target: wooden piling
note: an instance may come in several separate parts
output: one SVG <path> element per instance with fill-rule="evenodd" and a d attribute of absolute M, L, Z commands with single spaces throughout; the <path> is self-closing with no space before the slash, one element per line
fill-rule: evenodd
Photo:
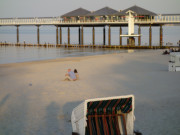
<path fill-rule="evenodd" d="M 39 27 L 41 26 L 37 25 L 37 43 L 39 46 L 40 42 L 40 36 L 39 33 L 40 35 Z"/>
<path fill-rule="evenodd" d="M 83 38 L 83 25 L 81 28 L 81 45 L 83 46 L 84 43 Z"/>
<path fill-rule="evenodd" d="M 81 28 L 79 27 L 78 35 L 79 41 L 79 46 L 81 43 Z"/>
<path fill-rule="evenodd" d="M 17 27 L 17 44 L 19 44 L 19 25 L 15 26 Z"/>
<path fill-rule="evenodd" d="M 122 37 L 120 36 L 119 41 L 121 47 L 122 45 Z M 123 35 L 122 34 L 122 27 L 120 25 L 120 31 L 119 35 Z"/>
<path fill-rule="evenodd" d="M 60 44 L 62 44 L 62 30 L 61 26 L 59 31 L 60 37 Z"/>
<path fill-rule="evenodd" d="M 163 29 L 161 24 L 160 26 L 160 48 L 162 48 L 163 42 Z"/>
<path fill-rule="evenodd" d="M 93 42 L 92 43 L 94 47 L 95 44 L 95 28 L 93 26 L 92 31 L 92 38 Z"/>
<path fill-rule="evenodd" d="M 56 45 L 58 45 L 58 26 L 56 26 Z"/>
<path fill-rule="evenodd" d="M 138 33 L 139 37 L 138 38 L 138 46 L 141 46 L 141 28 L 139 24 Z"/>
<path fill-rule="evenodd" d="M 104 25 L 103 32 L 103 45 L 106 45 L 106 32 L 105 27 Z"/>
<path fill-rule="evenodd" d="M 109 38 L 108 39 L 108 45 L 111 46 L 111 28 L 109 24 L 109 33 L 108 31 L 109 35 L 108 33 Z"/>
<path fill-rule="evenodd" d="M 70 28 L 68 26 L 68 45 L 70 45 Z"/>
<path fill-rule="evenodd" d="M 150 23 L 149 32 L 149 46 L 151 49 L 152 43 L 152 30 L 151 25 Z"/>

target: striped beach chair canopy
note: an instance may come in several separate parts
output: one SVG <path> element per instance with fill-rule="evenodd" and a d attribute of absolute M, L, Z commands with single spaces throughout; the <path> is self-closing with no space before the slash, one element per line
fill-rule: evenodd
<path fill-rule="evenodd" d="M 129 95 L 125 96 L 109 97 L 103 98 L 89 99 L 84 101 L 83 103 L 78 106 L 73 110 L 71 119 L 73 130 L 73 132 L 76 132 L 82 135 L 126 135 L 133 134 L 134 126 L 134 96 L 132 95 Z"/>

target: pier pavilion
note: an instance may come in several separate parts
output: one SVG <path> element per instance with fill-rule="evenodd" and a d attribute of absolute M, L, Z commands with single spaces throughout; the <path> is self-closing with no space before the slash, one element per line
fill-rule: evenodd
<path fill-rule="evenodd" d="M 63 15 L 61 15 L 61 17 L 63 20 L 64 21 L 68 21 L 66 22 L 71 21 L 80 21 L 78 22 L 82 21 L 86 21 L 85 15 L 90 14 L 88 13 L 92 13 L 91 12 L 87 10 L 82 8 L 78 8 L 78 9 L 71 11 Z"/>
<path fill-rule="evenodd" d="M 112 16 L 113 14 L 118 12 L 118 11 L 113 9 L 109 7 L 106 7 L 102 8 L 98 10 L 93 12 L 86 15 L 86 18 L 90 18 L 87 20 L 92 21 L 105 21 L 105 22 L 113 19 Z M 106 31 L 105 26 L 107 25 L 104 25 L 103 28 L 103 45 L 107 44 L 106 43 Z M 109 24 L 109 28 L 108 33 L 109 31 L 108 45 L 111 45 L 111 31 L 110 26 Z M 94 25 L 92 31 L 93 34 L 92 35 L 93 39 L 92 40 L 94 41 L 92 42 L 94 46 L 95 44 L 95 34 Z"/>
<path fill-rule="evenodd" d="M 113 14 L 118 12 L 118 11 L 109 7 L 106 7 L 102 8 L 96 11 L 94 11 L 86 15 L 86 18 L 89 18 L 90 21 L 99 21 L 112 20 L 113 18 L 112 19 Z"/>
<path fill-rule="evenodd" d="M 25 26 L 32 25 L 37 26 L 37 45 L 40 45 L 40 31 L 39 33 L 40 26 L 45 25 L 52 25 L 56 26 L 56 45 L 59 46 L 63 46 L 62 43 L 62 27 L 67 27 L 68 29 L 68 40 L 67 44 L 69 47 L 73 46 L 75 46 L 70 43 L 70 28 L 73 27 L 79 27 L 79 46 L 85 46 L 83 40 L 83 28 L 86 27 L 92 27 L 92 43 L 94 48 L 95 44 L 95 32 L 94 28 L 97 27 L 101 27 L 105 28 L 107 26 L 109 27 L 108 32 L 108 45 L 105 45 L 106 38 L 105 33 L 104 31 L 103 34 L 103 46 L 101 47 L 114 47 L 114 46 L 111 46 L 111 27 L 119 27 L 119 31 L 120 35 L 119 40 L 119 45 L 116 45 L 115 47 L 124 48 L 130 48 L 128 47 L 137 48 L 153 48 L 152 43 L 152 27 L 159 27 L 160 34 L 159 37 L 159 44 L 158 48 L 163 48 L 163 26 L 166 25 L 179 25 L 180 23 L 180 14 L 164 14 L 160 15 L 137 6 L 132 6 L 132 7 L 125 9 L 121 11 L 117 11 L 108 7 L 103 8 L 93 12 L 87 10 L 82 8 L 77 9 L 67 13 L 61 16 L 56 17 L 22 18 L 0 18 L 0 26 L 16 26 L 17 28 L 17 44 L 21 44 L 19 42 L 19 27 L 21 26 Z M 138 35 L 141 35 L 141 28 L 144 27 L 149 27 L 149 46 L 142 46 L 141 43 L 141 36 L 138 36 L 138 46 L 131 46 L 131 44 L 127 45 L 122 45 L 122 27 L 129 27 L 128 17 L 127 11 L 131 11 L 133 12 L 132 16 L 133 24 L 139 26 L 138 31 Z M 131 29 L 134 29 L 134 25 Z M 133 35 L 132 31 L 131 31 L 131 35 Z"/>

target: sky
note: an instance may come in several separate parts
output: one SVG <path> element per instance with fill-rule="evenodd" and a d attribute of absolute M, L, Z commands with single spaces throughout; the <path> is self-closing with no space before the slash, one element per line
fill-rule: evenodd
<path fill-rule="evenodd" d="M 168 13 L 172 14 L 175 13 L 179 13 L 180 15 L 180 0 L 0 0 L 0 18 L 5 18 L 26 17 L 53 17 L 60 16 L 68 12 L 76 9 L 80 7 L 84 8 L 91 11 L 95 11 L 106 6 L 110 7 L 117 10 L 122 10 L 130 7 L 136 5 L 159 14 Z"/>

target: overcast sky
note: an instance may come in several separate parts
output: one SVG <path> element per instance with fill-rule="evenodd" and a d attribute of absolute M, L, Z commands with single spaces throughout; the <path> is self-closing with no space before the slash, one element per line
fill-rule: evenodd
<path fill-rule="evenodd" d="M 180 0 L 0 0 L 0 18 L 17 17 L 48 17 L 59 16 L 63 14 L 78 8 L 81 7 L 91 11 L 94 11 L 104 7 L 107 6 L 117 10 L 122 10 L 130 7 L 134 5 L 136 5 L 156 13 L 179 13 L 180 15 Z"/>

